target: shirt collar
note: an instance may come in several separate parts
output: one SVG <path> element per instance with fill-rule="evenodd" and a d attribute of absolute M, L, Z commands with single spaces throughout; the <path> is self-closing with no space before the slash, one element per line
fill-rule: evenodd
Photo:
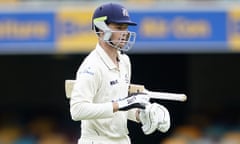
<path fill-rule="evenodd" d="M 113 62 L 106 52 L 104 50 L 99 44 L 99 42 L 96 47 L 96 50 L 98 54 L 101 58 L 105 64 L 109 69 L 116 69 L 117 67 Z M 118 51 L 118 57 L 120 61 L 120 54 Z"/>

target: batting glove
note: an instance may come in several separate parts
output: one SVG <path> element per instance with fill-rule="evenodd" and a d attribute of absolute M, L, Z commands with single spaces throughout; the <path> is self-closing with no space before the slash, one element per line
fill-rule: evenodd
<path fill-rule="evenodd" d="M 158 129 L 159 131 L 164 133 L 168 131 L 170 127 L 171 123 L 170 120 L 170 116 L 169 112 L 164 106 L 160 105 L 158 105 L 159 109 L 158 110 L 159 112 L 157 113 L 161 113 L 160 116 L 161 118 L 158 125 Z"/>
<path fill-rule="evenodd" d="M 119 103 L 118 104 L 118 109 L 121 110 L 125 111 L 130 109 L 135 108 L 145 109 L 145 107 L 148 103 L 149 105 L 149 98 L 146 94 L 142 93 L 133 93 L 127 97 L 125 97 L 125 98 L 114 101 L 115 102 Z"/>
<path fill-rule="evenodd" d="M 145 135 L 148 135 L 158 130 L 162 132 L 167 132 L 170 127 L 170 116 L 168 110 L 163 106 L 156 103 L 151 104 L 147 105 L 145 109 L 144 110 L 140 110 L 139 117 L 140 121 L 142 124 L 142 129 Z"/>

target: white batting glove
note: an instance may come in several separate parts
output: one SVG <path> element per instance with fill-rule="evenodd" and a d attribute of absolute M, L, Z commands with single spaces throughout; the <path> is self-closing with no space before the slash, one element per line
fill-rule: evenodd
<path fill-rule="evenodd" d="M 140 110 L 139 117 L 140 120 L 142 124 L 142 129 L 145 135 L 148 135 L 158 130 L 162 132 L 166 132 L 170 127 L 170 116 L 168 110 L 163 106 L 156 103 L 151 104 L 147 105 L 145 109 L 144 110 Z"/>
<path fill-rule="evenodd" d="M 164 133 L 168 131 L 170 127 L 171 124 L 169 111 L 163 106 L 162 105 L 158 105 L 159 109 L 158 108 L 159 112 L 160 113 L 164 114 L 162 116 L 162 120 L 161 118 L 158 125 L 158 129 L 159 131 Z"/>
<path fill-rule="evenodd" d="M 148 103 L 149 105 L 149 98 L 146 94 L 142 93 L 134 93 L 129 96 L 122 99 L 119 99 L 112 102 L 117 102 L 118 104 L 118 109 L 121 110 L 128 110 L 134 108 L 146 109 L 145 108 L 145 107 Z"/>

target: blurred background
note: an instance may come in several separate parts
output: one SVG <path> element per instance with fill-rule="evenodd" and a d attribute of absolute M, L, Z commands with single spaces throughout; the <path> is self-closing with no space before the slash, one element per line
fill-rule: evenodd
<path fill-rule="evenodd" d="M 169 108 L 172 124 L 170 130 L 166 133 L 156 132 L 146 137 L 142 132 L 140 125 L 129 121 L 130 136 L 133 144 L 240 144 L 240 138 L 240 90 L 240 0 L 124 0 L 114 1 L 124 5 L 128 8 L 132 19 L 137 22 L 138 26 L 129 28 L 137 33 L 136 44 L 128 53 L 132 61 L 132 83 L 144 84 L 146 88 L 150 90 L 185 93 L 189 96 L 187 102 L 155 101 Z M 69 101 L 65 98 L 64 83 L 65 79 L 74 79 L 77 69 L 88 52 L 95 47 L 97 40 L 91 29 L 91 17 L 94 10 L 98 5 L 109 1 L 89 0 L 0 0 L 0 121 L 0 144 L 76 144 L 80 134 L 80 122 L 75 122 L 71 120 L 69 109 Z"/>

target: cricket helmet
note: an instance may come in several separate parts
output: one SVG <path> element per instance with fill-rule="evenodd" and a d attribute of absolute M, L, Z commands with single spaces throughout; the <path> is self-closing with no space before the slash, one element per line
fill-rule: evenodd
<path fill-rule="evenodd" d="M 128 11 L 126 8 L 119 4 L 113 3 L 106 3 L 108 4 L 104 4 L 96 8 L 96 9 L 94 12 L 92 19 L 92 28 L 97 34 L 100 33 L 99 30 L 102 30 L 104 34 L 103 38 L 102 40 L 106 41 L 108 44 L 115 48 L 117 48 L 122 51 L 126 51 L 130 49 L 133 45 L 135 42 L 136 34 L 137 33 L 128 31 L 128 38 L 126 41 L 126 45 L 122 48 L 119 47 L 119 45 L 122 41 L 120 40 L 117 42 L 118 44 L 113 44 L 113 42 L 111 39 L 112 33 L 115 32 L 120 32 L 118 31 L 112 31 L 108 26 L 108 24 L 112 23 L 119 24 L 126 24 L 131 26 L 135 26 L 137 25 L 135 22 L 131 21 Z"/>
<path fill-rule="evenodd" d="M 126 8 L 119 4 L 113 3 L 110 3 L 99 6 L 97 9 L 96 9 L 93 15 L 93 20 L 97 18 L 104 17 L 106 16 L 108 18 L 105 21 L 106 24 L 112 23 L 123 24 L 133 25 L 137 25 L 136 23 L 131 21 L 130 17 Z"/>

